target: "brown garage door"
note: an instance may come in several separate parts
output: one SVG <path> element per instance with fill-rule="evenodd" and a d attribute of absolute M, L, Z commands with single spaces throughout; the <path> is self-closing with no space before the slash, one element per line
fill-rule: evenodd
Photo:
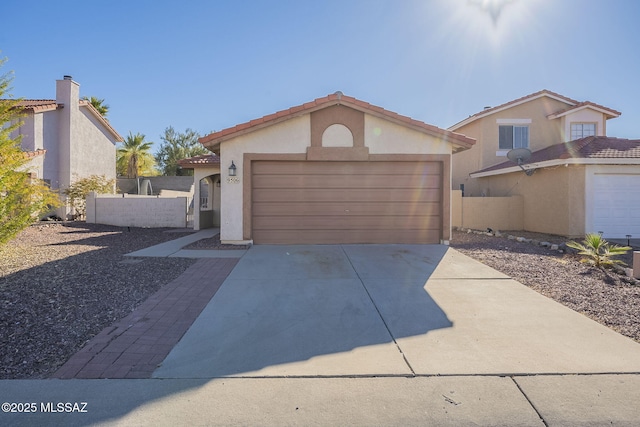
<path fill-rule="evenodd" d="M 303 161 L 255 161 L 252 165 L 252 233 L 254 242 L 265 244 L 334 244 L 359 243 L 439 243 L 441 238 L 442 216 L 442 167 L 440 162 L 325 162 Z"/>

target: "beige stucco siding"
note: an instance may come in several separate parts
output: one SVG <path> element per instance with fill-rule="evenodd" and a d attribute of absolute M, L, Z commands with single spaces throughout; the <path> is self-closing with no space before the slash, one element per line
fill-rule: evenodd
<path fill-rule="evenodd" d="M 452 159 L 452 190 L 460 190 L 460 184 L 465 185 L 465 195 L 469 195 L 474 194 L 479 195 L 475 183 L 477 181 L 470 178 L 469 173 L 482 169 L 482 158 L 477 153 L 483 152 L 483 140 L 478 138 L 476 144 L 469 149 L 453 154 Z M 481 135 L 481 122 L 477 121 L 464 127 L 464 131 L 456 131 L 464 134 L 468 136 L 477 135 Z"/>
<path fill-rule="evenodd" d="M 585 220 L 585 166 L 570 166 L 536 170 L 533 176 L 528 176 L 522 172 L 517 172 L 478 179 L 482 184 L 491 189 L 491 197 L 501 197 L 515 195 L 520 195 L 524 197 L 524 229 L 528 231 L 546 233 L 574 237 L 583 235 Z"/>
<path fill-rule="evenodd" d="M 442 140 L 391 122 L 366 114 L 365 115 L 365 146 L 369 148 L 370 154 L 451 154 L 451 149 L 450 144 Z"/>
<path fill-rule="evenodd" d="M 564 140 L 561 119 L 548 120 L 547 116 L 569 106 L 565 103 L 546 97 L 542 97 L 526 103 L 495 113 L 455 130 L 458 132 L 477 139 L 477 144 L 467 151 L 453 155 L 453 189 L 459 189 L 459 184 L 465 184 L 465 195 L 472 196 L 481 196 L 483 191 L 479 186 L 476 180 L 468 178 L 470 173 L 507 161 L 505 150 L 499 150 L 499 124 L 529 125 L 529 150 L 536 151 Z"/>
<path fill-rule="evenodd" d="M 244 153 L 265 153 L 282 154 L 295 153 L 304 154 L 310 144 L 310 115 L 302 116 L 225 141 L 220 146 L 221 167 L 223 184 L 221 188 L 222 203 L 221 208 L 221 241 L 243 241 L 243 189 Z M 237 167 L 237 176 L 235 180 L 228 180 L 228 169 L 232 161 Z"/>

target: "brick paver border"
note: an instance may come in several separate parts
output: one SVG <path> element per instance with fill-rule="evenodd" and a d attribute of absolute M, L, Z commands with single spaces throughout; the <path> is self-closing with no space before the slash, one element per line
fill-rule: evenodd
<path fill-rule="evenodd" d="M 76 378 L 90 379 L 105 378 L 150 378 L 153 372 L 178 342 L 220 287 L 237 263 L 238 258 L 208 258 L 198 260 L 181 275 L 152 295 L 130 314 L 99 333 L 52 375 L 53 378 L 67 379 Z"/>

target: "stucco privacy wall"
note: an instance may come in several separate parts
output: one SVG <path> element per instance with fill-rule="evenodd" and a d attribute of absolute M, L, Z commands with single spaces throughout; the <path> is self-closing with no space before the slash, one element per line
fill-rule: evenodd
<path fill-rule="evenodd" d="M 223 181 L 221 215 L 221 241 L 234 243 L 244 241 L 245 237 L 244 206 L 251 203 L 250 198 L 245 194 L 246 186 L 250 184 L 251 175 L 245 163 L 245 156 L 272 154 L 279 159 L 307 160 L 308 147 L 311 147 L 311 114 L 307 114 L 222 142 L 220 146 L 221 168 Z M 386 155 L 390 158 L 394 155 L 439 155 L 450 156 L 452 147 L 445 141 L 371 115 L 364 113 L 364 135 L 353 134 L 353 147 L 358 147 L 360 138 L 364 138 L 364 147 L 369 150 L 369 155 Z M 339 132 L 328 132 L 322 135 L 322 146 L 327 147 L 344 147 L 344 135 Z M 444 188 L 450 188 L 450 169 L 447 161 L 444 170 Z M 228 175 L 228 169 L 232 161 L 237 167 L 237 177 L 231 179 Z M 449 209 L 449 197 L 444 200 L 445 212 Z M 330 141 L 333 134 L 340 141 Z M 445 222 L 447 228 L 450 223 L 448 218 Z M 325 111 L 327 115 L 334 114 L 330 111 Z M 357 128 L 352 129 L 357 132 Z"/>
<path fill-rule="evenodd" d="M 574 238 L 583 236 L 585 231 L 585 167 L 581 165 L 570 165 L 566 167 L 560 166 L 554 168 L 538 169 L 533 175 L 528 176 L 523 172 L 516 172 L 477 179 L 482 183 L 486 182 L 491 190 L 491 197 L 516 195 L 524 196 L 524 209 L 523 214 L 524 230 L 528 231 L 560 235 Z"/>
<path fill-rule="evenodd" d="M 101 195 L 91 192 L 86 201 L 86 222 L 126 227 L 161 228 L 165 227 L 176 228 L 184 228 L 187 224 L 188 197 L 169 197 L 126 195 Z"/>
<path fill-rule="evenodd" d="M 462 192 L 459 190 L 452 190 L 452 226 L 470 228 L 480 230 L 484 230 L 488 228 L 496 230 L 524 230 L 524 198 L 518 195 L 507 197 L 462 197 Z"/>

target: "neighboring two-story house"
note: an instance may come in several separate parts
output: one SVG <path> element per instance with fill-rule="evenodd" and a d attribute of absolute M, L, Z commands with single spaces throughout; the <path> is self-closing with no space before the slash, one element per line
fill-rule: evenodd
<path fill-rule="evenodd" d="M 116 143 L 124 140 L 102 115 L 87 101 L 79 99 L 79 84 L 73 81 L 70 76 L 65 76 L 56 82 L 56 99 L 22 100 L 18 105 L 23 108 L 25 115 L 21 119 L 23 125 L 13 133 L 13 137 L 20 135 L 22 148 L 31 159 L 29 169 L 33 176 L 43 180 L 55 190 L 63 190 L 78 179 L 93 175 L 103 175 L 109 179 L 116 179 Z M 69 213 L 69 207 L 62 207 L 56 213 L 65 219 Z"/>
<path fill-rule="evenodd" d="M 590 102 L 580 102 L 547 90 L 543 90 L 492 108 L 488 107 L 448 129 L 476 139 L 476 144 L 471 149 L 454 154 L 452 162 L 452 190 L 462 190 L 464 197 L 502 197 L 519 195 L 523 198 L 522 222 L 524 230 L 577 237 L 589 232 L 601 232 L 607 237 L 640 236 L 640 141 L 607 137 L 606 126 L 608 120 L 620 116 L 621 112 Z M 517 148 L 526 148 L 533 153 L 521 166 L 507 159 L 507 152 Z M 492 224 L 492 228 L 503 228 L 501 224 Z"/>

